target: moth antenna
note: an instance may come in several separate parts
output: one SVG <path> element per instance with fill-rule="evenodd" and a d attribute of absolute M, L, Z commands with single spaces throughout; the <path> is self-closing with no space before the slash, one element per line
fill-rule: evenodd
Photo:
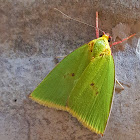
<path fill-rule="evenodd" d="M 96 29 L 96 27 L 94 26 L 79 20 L 71 17 L 67 15 L 58 9 L 56 8 L 54 8 L 55 10 L 59 12 L 66 17 L 70 19 L 78 22 L 86 25 L 92 27 Z M 98 28 L 100 31 L 104 33 L 104 31 Z"/>

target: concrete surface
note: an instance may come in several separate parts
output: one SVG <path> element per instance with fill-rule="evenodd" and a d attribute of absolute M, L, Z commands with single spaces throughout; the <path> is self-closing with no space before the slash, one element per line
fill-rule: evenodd
<path fill-rule="evenodd" d="M 0 0 L 0 140 L 100 140 L 140 140 L 140 66 L 140 62 L 135 52 L 140 31 L 140 0 L 106 0 L 108 1 L 100 0 L 101 1 L 93 0 L 38 0 Z M 30 100 L 28 96 L 57 63 L 56 56 L 63 56 L 68 54 L 81 45 L 95 38 L 95 29 L 76 22 L 69 20 L 53 9 L 56 7 L 69 15 L 92 25 L 95 25 L 95 11 L 99 10 L 99 25 L 102 30 L 111 34 L 115 40 L 119 40 L 133 33 L 138 33 L 135 37 L 120 45 L 114 46 L 112 50 L 115 61 L 116 69 L 116 75 L 118 79 L 123 85 L 125 89 L 122 91 L 118 86 L 116 89 L 111 116 L 105 133 L 103 137 L 91 132 L 85 128 L 74 118 L 66 112 L 44 107 Z"/>

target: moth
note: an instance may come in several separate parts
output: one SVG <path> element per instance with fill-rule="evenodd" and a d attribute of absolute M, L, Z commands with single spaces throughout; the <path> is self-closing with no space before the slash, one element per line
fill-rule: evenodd
<path fill-rule="evenodd" d="M 103 35 L 99 38 L 98 18 L 98 12 L 96 12 L 96 39 L 93 40 L 83 45 L 71 53 L 62 60 L 45 78 L 30 95 L 30 98 L 35 101 L 42 105 L 55 108 L 61 110 L 67 111 L 79 120 L 84 126 L 93 131 L 99 134 L 103 135 L 107 124 L 111 109 L 113 97 L 114 88 L 115 80 L 115 69 L 114 62 L 110 47 L 113 45 L 119 44 L 133 36 L 134 34 L 118 42 L 114 42 L 110 46 L 109 41 L 111 38 L 108 33 L 103 32 Z"/>

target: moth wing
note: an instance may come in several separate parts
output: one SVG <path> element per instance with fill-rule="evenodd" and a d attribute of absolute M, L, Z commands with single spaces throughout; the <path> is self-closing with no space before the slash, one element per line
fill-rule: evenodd
<path fill-rule="evenodd" d="M 91 61 L 92 53 L 89 49 L 89 46 L 86 44 L 77 49 L 62 60 L 46 77 L 38 86 L 30 95 L 29 97 L 34 100 L 40 104 L 47 106 L 52 107 L 63 110 L 65 110 L 66 104 L 71 91 L 73 88 L 75 84 L 83 72 L 90 62 Z"/>
<path fill-rule="evenodd" d="M 74 116 L 85 126 L 96 133 L 103 134 L 106 127 L 107 122 L 109 115 L 110 112 L 113 95 L 114 87 L 115 76 L 114 67 L 114 61 L 112 55 L 106 55 L 104 56 L 100 56 L 93 59 L 89 64 L 79 79 L 72 91 L 69 98 L 67 106 L 67 110 Z"/>

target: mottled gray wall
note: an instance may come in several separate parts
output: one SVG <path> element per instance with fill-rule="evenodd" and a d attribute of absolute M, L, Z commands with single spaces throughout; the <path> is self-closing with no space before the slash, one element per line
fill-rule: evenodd
<path fill-rule="evenodd" d="M 140 139 L 140 68 L 140 61 L 137 57 L 135 51 L 140 31 L 140 0 L 91 0 L 8 0 L 0 0 L 0 140 L 93 140 L 97 139 L 108 140 L 136 140 Z M 119 40 L 133 33 L 137 33 L 137 35 L 124 43 L 113 47 L 112 50 L 114 56 L 116 67 L 116 76 L 123 85 L 125 89 L 122 92 L 118 87 L 115 94 L 111 116 L 105 133 L 103 137 L 91 132 L 85 128 L 74 118 L 66 112 L 44 107 L 30 100 L 28 96 L 41 81 L 55 66 L 57 61 L 54 57 L 67 55 L 79 46 L 95 38 L 95 29 L 76 22 L 69 20 L 58 12 L 54 10 L 55 7 L 75 18 L 83 21 L 92 25 L 95 25 L 95 11 L 99 10 L 99 25 L 101 29 L 111 34 L 115 40 Z"/>

